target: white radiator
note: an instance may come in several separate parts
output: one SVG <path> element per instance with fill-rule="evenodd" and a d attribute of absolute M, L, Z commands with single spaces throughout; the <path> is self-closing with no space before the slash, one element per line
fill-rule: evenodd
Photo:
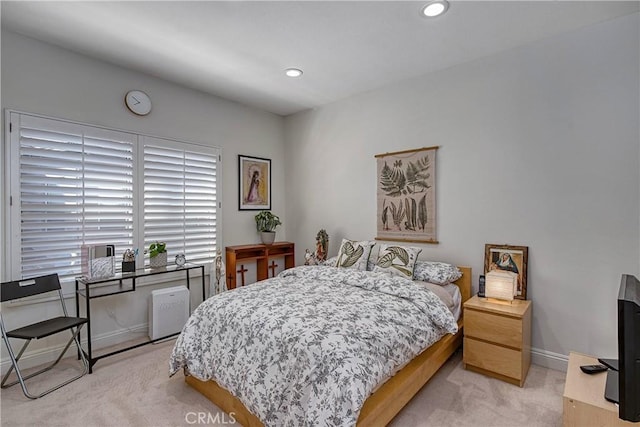
<path fill-rule="evenodd" d="M 176 287 L 153 290 L 149 299 L 149 305 L 148 312 L 149 336 L 152 340 L 168 336 L 180 332 L 185 324 L 189 316 L 189 305 L 190 293 L 186 286 L 178 286 Z"/>

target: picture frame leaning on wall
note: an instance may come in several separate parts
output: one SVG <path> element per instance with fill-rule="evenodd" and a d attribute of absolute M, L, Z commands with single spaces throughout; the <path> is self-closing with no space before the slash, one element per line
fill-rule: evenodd
<path fill-rule="evenodd" d="M 527 299 L 527 290 L 528 246 L 517 246 L 505 244 L 485 244 L 484 273 L 494 270 L 500 270 L 511 271 L 518 274 L 517 292 L 514 298 L 525 300 Z"/>

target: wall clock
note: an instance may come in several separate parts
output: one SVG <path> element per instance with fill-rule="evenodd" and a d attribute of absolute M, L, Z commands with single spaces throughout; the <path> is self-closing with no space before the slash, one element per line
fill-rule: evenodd
<path fill-rule="evenodd" d="M 151 110 L 151 101 L 148 95 L 142 91 L 136 90 L 130 90 L 125 96 L 125 103 L 129 110 L 135 114 L 143 116 L 148 114 Z"/>

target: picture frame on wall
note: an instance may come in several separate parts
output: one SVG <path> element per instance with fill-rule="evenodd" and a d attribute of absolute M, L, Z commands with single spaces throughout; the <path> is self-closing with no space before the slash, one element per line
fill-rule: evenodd
<path fill-rule="evenodd" d="M 485 244 L 484 273 L 494 270 L 500 270 L 511 271 L 518 274 L 517 292 L 514 298 L 525 300 L 527 299 L 527 278 L 528 256 L 528 246 L 520 246 L 493 244 Z"/>
<path fill-rule="evenodd" d="M 242 155 L 238 155 L 239 187 L 239 210 L 271 210 L 271 160 L 263 158 Z"/>

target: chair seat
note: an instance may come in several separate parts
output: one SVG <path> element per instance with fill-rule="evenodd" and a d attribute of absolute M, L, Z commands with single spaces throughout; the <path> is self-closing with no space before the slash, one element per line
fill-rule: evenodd
<path fill-rule="evenodd" d="M 7 332 L 8 337 L 24 339 L 28 340 L 33 339 L 40 339 L 67 329 L 79 326 L 88 322 L 86 318 L 60 316 L 26 326 Z"/>

